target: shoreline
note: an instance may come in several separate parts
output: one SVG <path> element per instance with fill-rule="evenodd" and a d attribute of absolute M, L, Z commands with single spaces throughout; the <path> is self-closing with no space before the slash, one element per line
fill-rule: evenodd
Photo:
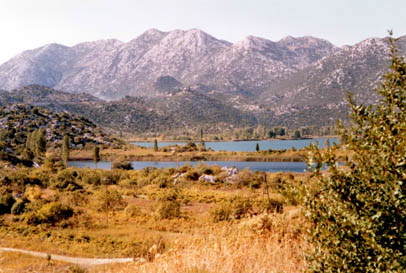
<path fill-rule="evenodd" d="M 213 158 L 202 160 L 194 160 L 186 158 L 166 158 L 162 159 L 162 158 L 158 159 L 154 158 L 136 158 L 134 159 L 128 159 L 128 161 L 141 162 L 202 162 L 200 163 L 215 161 L 222 161 L 249 162 L 307 162 L 304 160 L 288 159 L 282 158 L 278 159 L 270 158 L 254 158 L 247 160 L 236 158 L 219 158 L 211 159 Z M 93 162 L 93 158 L 84 157 L 82 158 L 71 158 L 70 157 L 69 162 L 79 162 L 84 161 L 88 162 Z M 114 160 L 104 159 L 98 162 L 114 162 Z"/>
<path fill-rule="evenodd" d="M 194 150 L 174 151 L 160 147 L 159 151 L 155 151 L 150 147 L 144 147 L 136 145 L 127 145 L 126 147 L 119 149 L 104 149 L 100 151 L 100 156 L 101 160 L 106 161 L 124 160 L 125 161 L 151 161 L 155 162 L 182 161 L 230 161 L 247 162 L 251 161 L 260 162 L 306 162 L 306 158 L 309 151 L 306 147 L 301 149 L 286 149 L 280 150 L 264 149 L 257 152 L 255 151 L 215 151 L 210 149 L 206 150 L 202 150 L 198 149 Z M 73 150 L 70 155 L 70 161 L 92 161 L 94 157 L 93 150 Z M 56 155 L 56 159 L 60 156 Z"/>
<path fill-rule="evenodd" d="M 234 140 L 202 140 L 206 143 L 215 142 L 245 142 L 254 141 L 258 142 L 265 141 L 274 141 L 283 140 L 281 141 L 290 140 L 305 140 L 321 138 L 325 139 L 328 138 L 338 138 L 338 136 L 311 136 L 313 137 L 292 138 L 287 138 L 289 137 L 283 138 L 276 138 L 258 139 L 254 139 Z M 158 143 L 161 142 L 165 142 L 172 143 L 170 142 L 176 143 L 180 142 L 184 143 L 191 142 L 195 142 L 197 143 L 203 141 L 198 139 L 196 140 L 161 140 L 157 139 Z M 127 143 L 136 142 L 140 142 L 153 143 L 155 139 L 153 138 L 151 139 L 146 139 L 148 140 L 142 139 L 143 140 L 137 139 L 123 140 Z"/>
<path fill-rule="evenodd" d="M 155 154 L 150 153 L 139 155 L 136 152 L 127 154 L 123 157 L 120 153 L 113 153 L 107 152 L 101 155 L 101 161 L 113 161 L 121 157 L 127 161 L 144 161 L 165 162 L 174 161 L 172 162 L 181 161 L 199 161 L 203 162 L 208 161 L 227 161 L 250 162 L 305 162 L 306 158 L 305 155 L 306 151 L 300 150 L 297 151 L 290 151 L 282 153 L 277 152 L 264 154 L 253 152 L 213 152 L 209 153 L 201 152 L 180 154 L 164 153 Z M 83 154 L 84 153 L 76 155 L 72 154 L 69 159 L 69 161 L 93 161 L 93 157 L 91 153 Z"/>

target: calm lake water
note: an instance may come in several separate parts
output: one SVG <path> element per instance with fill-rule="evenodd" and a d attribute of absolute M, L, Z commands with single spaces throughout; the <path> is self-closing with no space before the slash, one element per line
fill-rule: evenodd
<path fill-rule="evenodd" d="M 188 164 L 195 166 L 199 164 L 213 165 L 217 165 L 221 167 L 230 167 L 234 166 L 239 169 L 243 169 L 247 168 L 253 171 L 280 172 L 305 172 L 307 167 L 306 162 L 251 162 L 229 161 L 210 161 L 198 162 L 194 161 L 166 162 L 140 161 L 133 161 L 132 164 L 133 168 L 137 170 L 142 169 L 147 167 L 166 168 L 182 166 Z M 85 168 L 86 167 L 95 168 L 94 161 L 72 161 L 67 164 L 70 166 Z M 111 162 L 103 161 L 100 161 L 97 166 L 100 169 L 111 169 Z"/>
<path fill-rule="evenodd" d="M 257 142 L 259 144 L 260 150 L 266 150 L 270 149 L 275 150 L 290 149 L 292 148 L 301 149 L 310 145 L 310 143 L 316 144 L 318 142 L 320 147 L 324 147 L 326 142 L 326 138 L 316 138 L 312 139 L 286 140 L 273 140 L 251 141 L 232 141 L 210 142 L 205 142 L 206 148 L 210 148 L 216 151 L 233 151 L 250 152 L 255 151 Z M 171 145 L 185 145 L 187 142 L 158 142 L 158 147 L 163 147 Z M 153 142 L 131 142 L 131 144 L 146 147 L 153 147 Z M 338 138 L 329 138 L 329 144 L 338 143 Z"/>

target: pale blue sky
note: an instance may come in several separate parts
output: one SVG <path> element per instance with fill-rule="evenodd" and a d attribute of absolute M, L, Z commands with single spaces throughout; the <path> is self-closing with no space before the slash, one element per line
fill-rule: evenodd
<path fill-rule="evenodd" d="M 384 37 L 389 29 L 393 29 L 396 36 L 406 35 L 406 0 L 252 0 L 54 0 L 0 0 L 0 32 L 2 36 L 0 44 L 0 64 L 24 50 L 30 49 L 54 42 L 70 46 L 80 42 L 102 39 L 115 38 L 126 42 L 136 37 L 146 30 L 152 28 L 168 31 L 175 29 L 185 29 L 198 28 L 218 38 L 235 42 L 249 35 L 259 36 L 276 41 L 288 35 L 295 37 L 309 35 L 326 39 L 339 46 L 355 43 L 369 37 Z"/>

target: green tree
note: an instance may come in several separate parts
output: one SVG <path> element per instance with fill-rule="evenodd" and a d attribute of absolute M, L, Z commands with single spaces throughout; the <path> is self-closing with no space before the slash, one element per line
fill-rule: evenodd
<path fill-rule="evenodd" d="M 94 198 L 96 202 L 96 207 L 99 211 L 103 211 L 104 209 L 106 220 L 106 225 L 108 225 L 109 221 L 109 214 L 110 210 L 114 210 L 116 209 L 125 207 L 125 201 L 124 201 L 122 196 L 117 190 L 113 190 L 109 191 L 108 188 L 109 182 L 107 181 L 103 181 L 104 187 L 105 185 L 105 190 L 103 191 L 99 191 L 95 194 Z"/>
<path fill-rule="evenodd" d="M 154 139 L 154 151 L 157 152 L 158 150 L 158 143 L 157 139 Z"/>
<path fill-rule="evenodd" d="M 31 151 L 31 147 L 32 145 L 31 141 L 32 135 L 31 133 L 27 133 L 26 137 L 25 148 L 26 149 Z"/>
<path fill-rule="evenodd" d="M 70 140 L 69 141 L 69 136 L 65 135 L 64 135 L 62 143 L 61 154 L 62 161 L 63 161 L 66 168 L 69 158 L 70 148 L 69 144 Z"/>
<path fill-rule="evenodd" d="M 43 158 L 46 151 L 46 143 L 47 145 L 45 130 L 44 128 L 39 128 L 41 129 L 36 130 L 31 133 L 27 133 L 23 154 L 22 155 L 24 159 L 28 159 L 29 160 L 33 159 L 34 156 L 38 159 L 39 159 Z"/>
<path fill-rule="evenodd" d="M 271 128 L 268 132 L 268 137 L 271 138 L 275 138 L 276 135 L 274 130 L 272 129 Z"/>
<path fill-rule="evenodd" d="M 96 169 L 97 167 L 97 165 L 100 160 L 100 149 L 96 144 L 94 147 L 93 159 Z"/>
<path fill-rule="evenodd" d="M 286 134 L 286 128 L 282 127 L 276 127 L 275 130 L 275 135 L 280 136 L 285 136 Z"/>
<path fill-rule="evenodd" d="M 294 138 L 301 138 L 301 134 L 300 130 L 295 130 L 294 134 Z"/>
<path fill-rule="evenodd" d="M 384 77 L 382 85 L 377 89 L 380 99 L 378 104 L 369 106 L 357 105 L 349 95 L 349 100 L 352 111 L 352 126 L 345 130 L 339 123 L 339 130 L 342 145 L 354 154 L 345 169 L 339 166 L 335 153 L 337 145 L 330 146 L 325 153 L 316 148 L 312 146 L 312 154 L 308 164 L 317 163 L 314 172 L 318 182 L 318 190 L 309 195 L 307 201 L 308 215 L 311 222 L 310 229 L 314 252 L 310 255 L 309 272 L 404 272 L 406 267 L 406 125 L 406 64 L 404 59 L 397 56 L 394 41 L 390 37 L 391 51 L 391 63 L 390 70 Z M 324 163 L 328 166 L 328 176 L 320 172 Z"/>
<path fill-rule="evenodd" d="M 22 153 L 22 158 L 26 160 L 32 160 L 34 158 L 34 154 L 31 148 L 32 146 L 32 135 L 31 133 L 27 133 L 26 138 L 26 140 L 23 152 Z"/>
<path fill-rule="evenodd" d="M 38 157 L 43 157 L 46 151 L 46 137 L 45 130 L 44 128 L 40 128 L 40 129 L 36 131 L 35 144 L 35 155 Z"/>
<path fill-rule="evenodd" d="M 259 143 L 256 143 L 256 151 L 259 152 L 260 150 L 260 148 Z"/>

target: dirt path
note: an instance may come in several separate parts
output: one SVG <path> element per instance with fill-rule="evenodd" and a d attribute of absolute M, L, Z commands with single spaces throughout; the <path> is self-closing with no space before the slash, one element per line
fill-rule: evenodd
<path fill-rule="evenodd" d="M 72 257 L 60 255 L 56 255 L 33 251 L 19 249 L 11 248 L 0 247 L 0 251 L 12 252 L 16 252 L 25 254 L 37 257 L 46 258 L 50 255 L 51 256 L 51 260 L 55 260 L 82 265 L 88 266 L 93 265 L 98 265 L 114 263 L 125 263 L 132 262 L 135 260 L 132 258 L 84 258 Z"/>

